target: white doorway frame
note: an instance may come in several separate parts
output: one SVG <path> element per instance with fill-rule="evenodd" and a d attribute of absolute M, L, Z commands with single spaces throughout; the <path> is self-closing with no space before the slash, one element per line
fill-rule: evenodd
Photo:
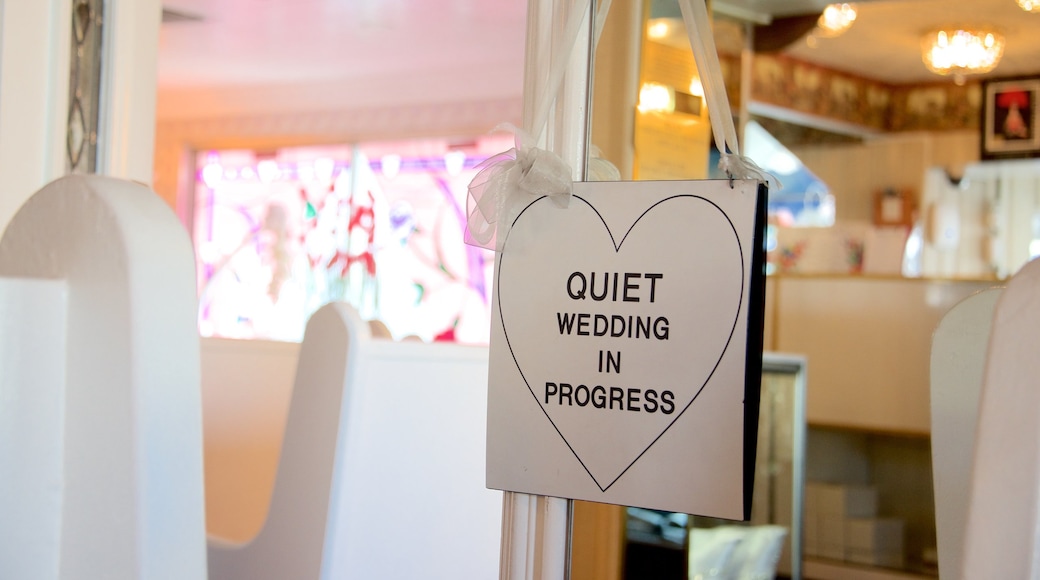
<path fill-rule="evenodd" d="M 504 580 L 563 580 L 569 576 L 571 500 L 506 492 L 503 501 L 503 525 L 500 578 Z M 573 179 L 579 181 L 585 178 L 590 129 L 593 31 L 595 4 L 593 0 L 587 8 L 546 128 L 536 146 L 555 153 L 571 166 Z M 561 50 L 558 38 L 571 10 L 577 9 L 581 2 L 569 0 L 528 0 L 524 90 L 524 127 L 530 129 L 535 110 L 547 85 L 552 82 L 549 64 Z"/>

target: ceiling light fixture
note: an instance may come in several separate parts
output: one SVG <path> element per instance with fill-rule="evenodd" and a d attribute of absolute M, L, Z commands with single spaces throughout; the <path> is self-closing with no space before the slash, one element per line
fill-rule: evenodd
<path fill-rule="evenodd" d="M 1040 13 L 1040 0 L 1016 0 L 1020 8 L 1028 12 Z"/>
<path fill-rule="evenodd" d="M 994 69 L 1002 57 L 1005 44 L 1004 37 L 996 31 L 980 29 L 960 28 L 945 28 L 928 33 L 922 39 L 922 59 L 929 70 L 941 75 L 953 75 L 958 82 L 963 82 L 964 75 L 985 73 Z"/>
<path fill-rule="evenodd" d="M 822 37 L 831 38 L 836 37 L 842 34 L 850 28 L 856 19 L 857 15 L 857 10 L 854 5 L 846 3 L 839 4 L 831 4 L 825 7 L 817 22 L 817 27 L 814 34 Z"/>

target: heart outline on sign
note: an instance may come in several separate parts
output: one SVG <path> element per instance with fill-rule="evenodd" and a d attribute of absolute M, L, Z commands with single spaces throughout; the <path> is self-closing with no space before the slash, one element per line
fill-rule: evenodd
<path fill-rule="evenodd" d="M 495 286 L 502 332 L 514 364 L 522 380 L 541 411 L 579 463 L 601 492 L 605 492 L 620 480 L 686 412 L 694 403 L 711 380 L 729 349 L 732 342 L 744 303 L 747 274 L 744 264 L 745 260 L 744 249 L 735 226 L 727 213 L 713 201 L 703 196 L 691 194 L 678 194 L 657 200 L 632 221 L 621 240 L 617 242 L 612 230 L 596 207 L 580 195 L 573 195 L 571 200 L 577 200 L 585 204 L 593 211 L 608 234 L 615 253 L 619 253 L 627 238 L 643 218 L 660 205 L 672 200 L 686 198 L 695 199 L 706 202 L 717 210 L 725 220 L 733 233 L 741 264 L 740 292 L 736 305 L 736 312 L 724 345 L 710 372 L 687 403 L 676 415 L 624 468 L 609 484 L 603 486 L 592 472 L 542 404 L 523 371 L 510 341 L 501 304 L 501 295 L 502 257 L 508 246 L 509 238 L 508 232 L 498 259 Z M 547 197 L 541 196 L 526 205 L 511 222 L 510 232 L 526 211 Z"/>

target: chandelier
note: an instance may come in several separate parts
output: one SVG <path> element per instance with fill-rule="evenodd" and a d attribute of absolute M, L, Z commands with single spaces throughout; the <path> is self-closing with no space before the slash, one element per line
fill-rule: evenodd
<path fill-rule="evenodd" d="M 989 72 L 995 68 L 1002 57 L 1005 43 L 1003 36 L 997 32 L 988 30 L 961 28 L 947 28 L 928 33 L 922 39 L 922 59 L 929 70 L 941 75 L 953 75 L 957 78 L 961 78 L 965 75 Z"/>
<path fill-rule="evenodd" d="M 857 16 L 857 11 L 854 5 L 846 3 L 839 4 L 831 4 L 825 7 L 817 22 L 816 34 L 821 37 L 832 38 L 840 35 L 850 28 L 854 22 Z"/>
<path fill-rule="evenodd" d="M 1016 0 L 1019 7 L 1028 12 L 1040 12 L 1040 0 Z"/>

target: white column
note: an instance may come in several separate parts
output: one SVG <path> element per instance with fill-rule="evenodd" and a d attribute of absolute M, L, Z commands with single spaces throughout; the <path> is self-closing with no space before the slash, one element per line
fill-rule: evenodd
<path fill-rule="evenodd" d="M 569 503 L 566 499 L 507 492 L 503 496 L 503 522 L 500 576 L 501 580 L 561 580 L 567 577 Z"/>
<path fill-rule="evenodd" d="M 503 502 L 503 533 L 500 577 L 504 580 L 562 580 L 567 577 L 569 555 L 568 526 L 570 507 L 568 500 L 506 492 Z M 590 47 L 591 25 L 590 10 L 585 16 L 566 70 L 562 85 L 538 146 L 554 152 L 571 166 L 574 180 L 583 180 L 587 152 L 590 74 Z M 562 32 L 571 10 L 582 2 L 571 0 L 529 0 L 528 7 L 524 93 L 524 128 L 536 134 L 541 128 L 532 126 L 535 110 L 549 80 L 553 61 L 567 51 L 570 39 L 564 39 Z"/>

